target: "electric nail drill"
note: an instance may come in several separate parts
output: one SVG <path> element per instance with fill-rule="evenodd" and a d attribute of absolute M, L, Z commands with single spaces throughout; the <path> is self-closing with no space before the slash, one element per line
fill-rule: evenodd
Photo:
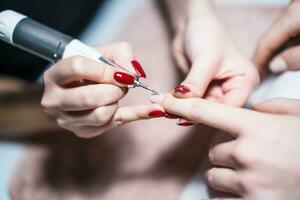
<path fill-rule="evenodd" d="M 56 62 L 62 59 L 78 55 L 84 56 L 98 62 L 106 64 L 111 67 L 123 70 L 131 74 L 135 74 L 130 71 L 124 67 L 117 65 L 106 59 L 103 55 L 93 48 L 88 46 L 82 42 L 69 36 L 55 30 L 27 17 L 27 16 L 11 10 L 6 10 L 1 12 L 0 13 L 0 39 L 12 45 L 22 49 L 28 52 L 45 59 L 51 62 Z M 139 76 L 134 75 L 135 79 L 134 84 L 127 86 L 130 88 L 141 87 L 155 94 L 160 94 L 154 90 L 143 84 L 139 80 Z"/>

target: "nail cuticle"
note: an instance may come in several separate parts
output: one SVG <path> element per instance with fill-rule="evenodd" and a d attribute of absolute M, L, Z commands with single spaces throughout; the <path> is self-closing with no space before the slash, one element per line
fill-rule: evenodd
<path fill-rule="evenodd" d="M 165 114 L 166 113 L 160 110 L 153 110 L 155 111 L 151 111 L 148 115 L 150 116 L 148 117 L 155 117 L 153 118 L 158 117 L 163 117 Z"/>

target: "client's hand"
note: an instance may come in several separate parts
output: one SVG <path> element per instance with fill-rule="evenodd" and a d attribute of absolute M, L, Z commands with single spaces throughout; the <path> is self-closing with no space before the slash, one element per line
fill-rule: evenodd
<path fill-rule="evenodd" d="M 126 86 L 132 84 L 134 80 L 134 76 L 128 74 L 108 66 L 80 56 L 76 56 L 68 59 L 64 59 L 59 62 L 46 71 L 44 75 L 44 94 L 41 103 L 46 112 L 54 118 L 59 125 L 73 132 L 80 137 L 87 138 L 96 136 L 114 127 L 136 120 L 159 116 L 163 115 L 163 109 L 158 105 L 150 105 L 123 107 L 118 107 L 118 101 L 126 94 L 127 90 Z M 134 59 L 133 51 L 130 45 L 124 42 L 114 44 L 100 48 L 98 50 L 114 63 L 130 68 L 131 71 L 135 71 L 144 77 L 142 69 Z"/>
<path fill-rule="evenodd" d="M 180 98 L 193 97 L 202 97 L 206 99 L 234 106 L 243 106 L 250 93 L 259 82 L 259 76 L 253 64 L 241 54 L 226 33 L 222 26 L 216 18 L 211 17 L 204 19 L 200 18 L 184 20 L 180 24 L 175 38 L 173 44 L 173 50 L 176 60 L 183 72 L 187 75 L 184 81 L 179 85 L 175 87 L 173 95 Z"/>
<path fill-rule="evenodd" d="M 276 73 L 282 72 L 286 70 L 293 70 L 300 69 L 300 45 L 299 47 L 300 39 L 300 0 L 294 0 L 290 5 L 284 13 L 279 18 L 260 41 L 255 54 L 254 61 L 259 70 L 264 77 L 267 73 L 267 66 L 271 72 Z"/>
<path fill-rule="evenodd" d="M 209 158 L 214 165 L 218 166 L 208 171 L 207 178 L 210 186 L 218 190 L 235 194 L 243 199 L 251 200 L 266 199 L 278 200 L 287 199 L 299 199 L 300 193 L 300 160 L 299 156 L 300 148 L 300 101 L 289 99 L 275 99 L 254 105 L 255 111 L 231 107 L 197 98 L 181 99 L 174 98 L 172 95 L 165 95 L 162 97 L 152 97 L 151 99 L 160 104 L 168 112 L 182 116 L 191 121 L 197 123 L 202 123 L 221 130 L 225 131 L 233 137 L 232 141 L 221 143 L 212 147 L 209 154 Z"/>

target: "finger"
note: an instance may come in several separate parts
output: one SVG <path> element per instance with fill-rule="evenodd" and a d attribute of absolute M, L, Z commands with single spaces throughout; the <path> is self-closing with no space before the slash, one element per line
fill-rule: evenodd
<path fill-rule="evenodd" d="M 114 63 L 120 66 L 124 67 L 131 72 L 141 77 L 146 78 L 146 74 L 143 68 L 137 60 L 135 59 L 133 47 L 127 42 L 122 42 L 114 43 L 106 46 L 97 48 L 103 55 Z"/>
<path fill-rule="evenodd" d="M 274 58 L 270 63 L 269 67 L 271 72 L 276 73 L 280 73 L 287 70 L 299 70 L 300 68 L 300 47 L 298 46 L 294 47 L 292 47 L 285 50 Z"/>
<path fill-rule="evenodd" d="M 185 119 L 178 119 L 177 124 L 179 126 L 191 126 L 195 124 Z"/>
<path fill-rule="evenodd" d="M 213 188 L 219 191 L 225 192 L 237 195 L 241 195 L 243 192 L 243 190 L 239 182 L 239 178 L 237 172 L 231 169 L 223 168 L 212 168 L 207 172 L 206 177 L 209 185 Z"/>
<path fill-rule="evenodd" d="M 215 69 L 218 63 L 215 58 L 207 58 L 205 59 L 198 59 L 193 63 L 191 68 L 185 80 L 179 85 L 175 87 L 174 92 L 173 91 L 174 96 L 181 98 L 186 97 L 203 97 L 204 94 L 209 84 L 212 80 L 215 73 L 216 69 Z"/>
<path fill-rule="evenodd" d="M 277 52 L 279 48 L 285 44 L 290 38 L 299 33 L 299 24 L 293 22 L 295 18 L 288 13 L 282 15 L 273 25 L 261 40 L 258 45 L 258 47 L 255 53 L 254 60 L 254 62 L 259 69 L 261 72 L 273 55 Z"/>
<path fill-rule="evenodd" d="M 61 113 L 57 121 L 59 125 L 64 126 L 101 126 L 109 122 L 116 111 L 118 107 L 116 103 L 110 105 L 97 108 L 93 110 L 88 111 L 74 112 L 67 112 Z"/>
<path fill-rule="evenodd" d="M 163 117 L 165 113 L 163 109 L 160 105 L 156 104 L 151 104 L 153 105 L 130 106 L 126 107 L 119 107 L 118 110 L 117 110 L 109 123 L 103 126 L 99 127 L 77 127 L 71 126 L 73 127 L 67 127 L 67 129 L 72 131 L 73 132 L 78 136 L 84 138 L 90 138 L 95 137 L 104 133 L 116 127 L 132 122 L 139 120 L 150 119 L 152 118 Z"/>
<path fill-rule="evenodd" d="M 220 102 L 221 103 L 225 104 L 230 106 L 241 107 L 244 105 L 248 98 L 251 93 L 252 90 L 258 85 L 259 79 L 258 73 L 254 70 L 252 72 L 252 70 L 247 73 L 246 74 L 230 78 L 223 84 L 222 88 L 224 93 L 223 97 Z"/>
<path fill-rule="evenodd" d="M 183 34 L 181 33 L 178 34 L 180 35 L 177 35 L 173 42 L 173 54 L 176 61 L 178 65 L 184 74 L 187 74 L 189 69 L 189 67 L 186 54 L 182 44 L 182 40 Z"/>
<path fill-rule="evenodd" d="M 180 116 L 192 122 L 197 123 L 202 123 L 207 125 L 213 127 L 217 128 L 226 132 L 228 132 L 234 136 L 238 136 L 238 135 L 244 128 L 248 126 L 247 120 L 255 119 L 259 118 L 256 112 L 254 116 L 254 112 L 249 110 L 231 107 L 198 98 L 192 98 L 182 99 L 176 98 L 170 94 L 165 94 L 163 95 L 154 95 L 150 97 L 150 101 L 154 103 L 158 103 L 164 108 L 166 112 Z"/>
<path fill-rule="evenodd" d="M 90 59 L 80 56 L 74 56 L 76 57 L 67 58 L 60 61 L 44 73 L 44 79 L 45 85 L 49 84 L 54 83 L 58 85 L 63 86 L 74 81 L 81 80 L 86 80 L 93 81 L 99 83 L 106 83 L 113 84 L 121 86 L 133 84 L 134 80 L 133 76 L 117 70 L 105 64 L 99 63 Z"/>
<path fill-rule="evenodd" d="M 253 108 L 258 111 L 263 112 L 277 114 L 295 115 L 299 116 L 300 114 L 300 100 L 285 98 L 274 98 L 276 99 L 272 99 L 268 100 L 258 103 L 253 104 Z"/>
<path fill-rule="evenodd" d="M 215 165 L 219 166 L 232 168 L 236 169 L 238 166 L 234 159 L 233 160 L 232 153 L 235 146 L 236 141 L 234 139 L 233 141 L 225 142 L 213 145 L 210 149 L 209 154 L 209 158 L 212 164 Z"/>
<path fill-rule="evenodd" d="M 211 82 L 205 93 L 204 98 L 207 99 L 211 99 L 216 101 L 222 98 L 223 94 L 224 96 L 223 90 L 219 83 L 221 82 L 219 81 L 215 81 Z"/>
<path fill-rule="evenodd" d="M 159 117 L 163 117 L 165 113 L 164 109 L 159 105 L 157 104 L 153 104 L 151 105 L 131 106 L 121 107 L 118 109 L 113 118 L 112 122 L 112 126 L 118 126 L 126 124 L 134 121 L 153 118 Z"/>
<path fill-rule="evenodd" d="M 60 89 L 62 88 L 55 88 L 50 91 L 46 91 L 42 99 L 41 103 L 44 108 L 49 110 L 72 111 L 80 111 L 92 109 L 113 103 L 117 101 L 124 96 L 125 90 L 113 85 L 105 84 L 94 84 L 96 85 L 91 85 L 74 88 Z"/>

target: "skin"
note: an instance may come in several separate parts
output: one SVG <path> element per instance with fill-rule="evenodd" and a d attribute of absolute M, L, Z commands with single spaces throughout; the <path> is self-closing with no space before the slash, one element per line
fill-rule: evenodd
<path fill-rule="evenodd" d="M 273 73 L 280 73 L 287 70 L 296 70 L 300 68 L 300 48 L 299 44 L 300 26 L 300 0 L 295 0 L 290 4 L 279 18 L 275 20 L 273 24 L 265 34 L 260 40 L 254 57 L 254 62 L 256 65 L 262 76 L 266 75 L 269 70 Z"/>
<path fill-rule="evenodd" d="M 176 120 L 162 119 L 140 121 L 116 128 L 98 137 L 87 140 L 77 139 L 67 132 L 67 140 L 56 141 L 50 151 L 42 145 L 38 147 L 29 144 L 31 148 L 26 150 L 26 156 L 21 162 L 10 187 L 13 194 L 17 194 L 14 199 L 75 199 L 101 199 L 105 200 L 118 199 L 144 199 L 148 200 L 159 199 L 171 200 L 178 199 L 190 180 L 199 170 L 199 166 L 207 161 L 207 149 L 214 130 L 204 126 L 197 126 L 180 128 L 175 124 Z M 132 13 L 132 17 L 124 27 L 120 27 L 121 37 L 114 39 L 118 41 L 125 40 L 130 42 L 135 48 L 137 57 L 147 74 L 147 79 L 142 81 L 160 91 L 170 91 L 180 80 L 171 58 L 169 36 L 159 12 L 152 2 L 137 12 Z M 268 9 L 246 8 L 228 8 L 218 9 L 233 38 L 243 50 L 251 54 L 256 40 L 272 19 L 279 14 L 279 10 L 273 8 L 271 13 Z M 119 102 L 120 106 L 131 105 L 148 104 L 147 98 L 149 93 L 141 89 L 132 89 Z M 81 176 L 85 168 L 89 173 L 84 176 L 92 180 L 83 187 L 74 180 L 74 167 Z M 51 172 L 60 176 L 55 176 L 57 184 L 55 188 L 47 179 L 49 171 L 45 170 L 45 165 L 51 162 Z M 252 37 L 247 40 L 243 40 L 249 33 Z M 249 22 L 245 27 L 244 21 Z M 59 132 L 58 136 L 65 135 Z M 49 135 L 55 135 L 52 131 Z M 58 159 L 52 160 L 53 156 Z M 19 110 L 15 111 L 19 115 Z M 75 139 L 75 144 L 71 143 Z"/>
<path fill-rule="evenodd" d="M 41 102 L 44 111 L 54 118 L 59 126 L 71 131 L 81 138 L 89 138 L 97 136 L 111 129 L 133 121 L 151 118 L 147 115 L 153 110 L 164 110 L 160 107 L 151 105 L 131 106 L 119 106 L 118 102 L 125 96 L 127 91 L 126 86 L 119 83 L 113 77 L 117 70 L 105 65 L 80 56 L 67 58 L 60 61 L 45 72 L 43 77 L 44 83 L 44 93 Z M 133 49 L 127 42 L 122 42 L 98 48 L 99 51 L 111 61 L 123 66 L 131 66 L 130 61 L 134 60 Z M 65 87 L 66 84 L 74 83 L 74 81 L 81 81 L 88 80 L 96 84 L 87 84 L 75 85 L 75 87 Z M 131 67 L 130 71 L 135 71 Z"/>
<path fill-rule="evenodd" d="M 261 199 L 295 199 L 299 199 L 300 194 L 299 190 L 300 180 L 300 159 L 296 156 L 291 158 L 291 155 L 297 155 L 299 152 L 300 138 L 299 134 L 300 126 L 300 101 L 292 99 L 274 99 L 254 105 L 254 111 L 239 108 L 235 108 L 201 99 L 197 98 L 181 99 L 176 98 L 170 94 L 166 94 L 158 98 L 151 98 L 164 107 L 167 112 L 182 116 L 190 121 L 207 125 L 223 131 L 229 134 L 233 139 L 227 142 L 221 142 L 213 146 L 209 153 L 210 162 L 218 167 L 211 168 L 207 173 L 207 179 L 210 186 L 215 189 L 221 191 L 234 194 L 241 197 L 236 199 L 254 200 Z"/>
<path fill-rule="evenodd" d="M 253 64 L 241 53 L 228 34 L 215 13 L 213 6 L 210 1 L 189 0 L 186 9 L 180 16 L 176 15 L 178 19 L 175 37 L 173 41 L 173 53 L 179 67 L 186 76 L 181 84 L 188 87 L 191 91 L 185 94 L 173 91 L 174 96 L 179 98 L 198 97 L 203 98 L 233 106 L 242 107 L 249 96 L 251 91 L 256 87 L 259 82 L 259 76 Z"/>
<path fill-rule="evenodd" d="M 186 3 L 185 15 L 182 14 L 181 23 L 177 31 L 173 46 L 175 58 L 186 76 L 182 84 L 188 87 L 191 91 L 185 94 L 174 92 L 175 96 L 183 98 L 192 97 L 203 97 L 210 100 L 234 106 L 243 106 L 250 93 L 259 81 L 258 75 L 253 65 L 240 53 L 224 30 L 216 16 L 209 1 L 199 1 L 191 0 Z M 117 71 L 103 64 L 96 63 L 86 58 L 77 56 L 71 58 L 63 59 L 46 71 L 43 78 L 44 82 L 44 93 L 41 101 L 41 105 L 48 114 L 54 118 L 59 126 L 71 131 L 80 137 L 87 138 L 95 137 L 116 127 L 126 123 L 143 119 L 149 119 L 148 114 L 154 110 L 164 111 L 161 107 L 154 107 L 150 105 L 123 107 L 118 106 L 118 102 L 126 94 L 125 85 L 121 85 L 113 79 L 113 74 Z M 99 49 L 106 57 L 117 64 L 124 66 L 131 66 L 130 61 L 135 60 L 132 47 L 128 43 L 113 44 Z M 80 85 L 70 88 L 64 86 L 75 81 L 79 82 L 83 80 L 88 80 L 97 84 Z M 176 1 L 176 4 L 180 5 L 181 1 Z M 178 8 L 178 6 L 170 6 L 170 8 Z M 90 70 L 85 70 L 87 65 Z"/>

